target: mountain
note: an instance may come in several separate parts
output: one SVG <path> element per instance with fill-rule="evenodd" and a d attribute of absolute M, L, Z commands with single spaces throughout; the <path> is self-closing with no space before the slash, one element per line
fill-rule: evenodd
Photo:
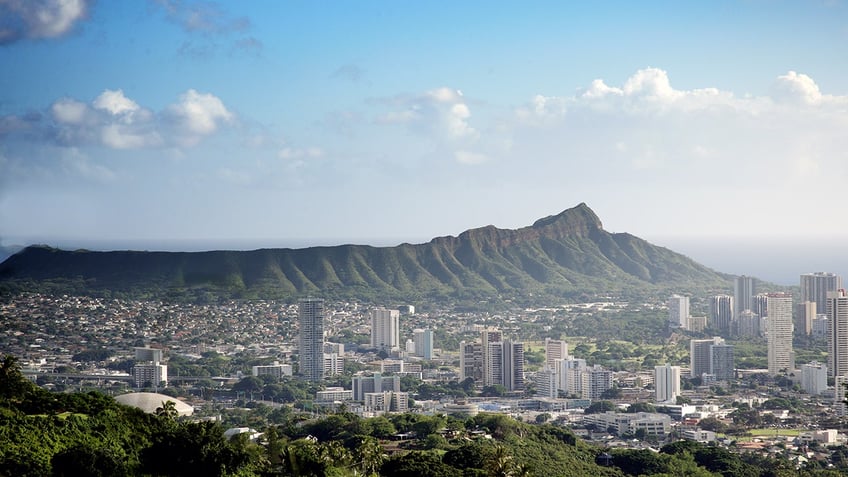
<path fill-rule="evenodd" d="M 466 231 L 457 236 L 438 237 L 426 243 L 381 247 L 361 245 L 244 251 L 169 252 L 61 250 L 43 246 L 30 246 L 0 263 L 0 285 L 7 291 L 33 290 L 155 297 L 201 298 L 214 295 L 238 298 L 289 298 L 310 294 L 332 297 L 417 299 L 424 296 L 481 299 L 488 297 L 570 297 L 611 293 L 625 296 L 633 289 L 661 290 L 724 287 L 730 277 L 704 267 L 689 258 L 626 233 L 611 233 L 604 230 L 601 221 L 585 203 L 537 221 L 533 225 L 514 230 L 488 226 Z"/>

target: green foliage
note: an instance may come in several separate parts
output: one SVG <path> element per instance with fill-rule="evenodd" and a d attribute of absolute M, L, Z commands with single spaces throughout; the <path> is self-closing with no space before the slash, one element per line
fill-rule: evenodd
<path fill-rule="evenodd" d="M 603 413 L 609 411 L 614 411 L 617 409 L 615 404 L 610 401 L 603 400 L 593 402 L 589 407 L 584 410 L 584 414 L 596 414 Z"/>

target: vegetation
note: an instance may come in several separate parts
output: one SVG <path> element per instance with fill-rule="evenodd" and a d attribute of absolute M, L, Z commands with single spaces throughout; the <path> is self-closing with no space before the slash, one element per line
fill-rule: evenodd
<path fill-rule="evenodd" d="M 391 299 L 444 298 L 462 302 L 476 302 L 482 299 L 511 299 L 522 301 L 545 299 L 579 299 L 598 290 L 628 297 L 633 290 L 681 287 L 699 289 L 725 283 L 728 278 L 698 264 L 688 258 L 628 234 L 615 234 L 604 231 L 597 216 L 584 204 L 519 230 L 501 230 L 490 226 L 465 232 L 456 237 L 441 237 L 424 244 L 380 248 L 352 245 L 290 249 L 180 253 L 117 251 L 113 252 L 65 251 L 43 246 L 29 247 L 0 264 L 0 291 L 25 291 L 58 294 L 98 293 L 103 296 L 192 300 L 201 303 L 220 298 L 292 299 L 305 294 L 320 292 L 325 298 Z"/>
<path fill-rule="evenodd" d="M 286 412 L 277 424 L 265 427 L 261 441 L 251 442 L 244 433 L 229 440 L 224 438 L 222 425 L 212 422 L 192 422 L 175 416 L 172 402 L 165 401 L 154 415 L 117 404 L 112 398 L 97 393 L 77 394 L 50 393 L 37 387 L 21 376 L 16 359 L 6 356 L 0 364 L 0 475 L 31 476 L 179 476 L 200 475 L 223 476 L 351 476 L 355 475 L 486 476 L 624 476 L 651 475 L 722 476 L 840 475 L 838 470 L 796 469 L 781 461 L 731 453 L 725 449 L 681 441 L 663 447 L 661 453 L 639 450 L 606 451 L 579 440 L 571 431 L 548 423 L 546 417 L 531 425 L 501 414 L 483 414 L 464 420 L 443 416 L 405 414 L 365 419 L 344 411 L 314 420 Z M 399 432 L 410 433 L 415 437 L 404 441 L 391 440 Z M 848 464 L 848 459 L 837 452 L 838 464 Z"/>

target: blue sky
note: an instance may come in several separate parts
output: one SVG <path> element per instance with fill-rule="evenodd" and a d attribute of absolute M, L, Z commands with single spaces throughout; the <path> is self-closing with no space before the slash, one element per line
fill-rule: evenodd
<path fill-rule="evenodd" d="M 0 0 L 0 245 L 35 243 L 161 248 L 184 241 L 220 247 L 296 246 L 353 242 L 384 245 L 448 235 L 488 224 L 513 229 L 586 201 L 609 229 L 659 241 L 701 237 L 830 238 L 848 236 L 841 214 L 848 175 L 848 7 L 844 1 L 587 2 L 422 2 L 168 1 Z"/>

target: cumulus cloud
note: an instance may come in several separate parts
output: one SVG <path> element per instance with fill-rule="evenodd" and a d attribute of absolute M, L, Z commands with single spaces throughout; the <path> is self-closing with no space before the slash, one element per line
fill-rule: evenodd
<path fill-rule="evenodd" d="M 91 2 L 87 0 L 0 0 L 0 45 L 11 43 L 24 39 L 46 39 L 60 37 L 70 32 L 81 20 L 85 19 Z"/>
<path fill-rule="evenodd" d="M 676 89 L 667 72 L 655 67 L 636 72 L 619 86 L 598 79 L 568 96 L 537 95 L 518 108 L 503 135 L 511 140 L 516 176 L 536 166 L 551 170 L 563 168 L 573 180 L 591 181 L 594 176 L 603 175 L 608 183 L 623 184 L 639 180 L 645 187 L 660 186 L 663 180 L 676 181 L 683 177 L 693 193 L 699 186 L 711 191 L 716 187 L 747 187 L 774 182 L 775 187 L 787 187 L 796 180 L 828 182 L 844 173 L 848 147 L 848 97 L 825 94 L 810 76 L 792 71 L 776 77 L 768 96 L 737 95 L 717 88 Z M 511 162 L 498 160 L 499 166 Z M 797 171 L 793 175 L 782 171 Z"/>
<path fill-rule="evenodd" d="M 195 89 L 190 89 L 179 97 L 179 101 L 168 108 L 168 112 L 178 126 L 188 133 L 192 138 L 212 134 L 224 123 L 232 122 L 234 116 L 224 105 L 220 99 L 211 94 L 198 93 Z"/>
<path fill-rule="evenodd" d="M 235 117 L 216 96 L 191 89 L 180 96 L 177 101 L 158 114 L 142 106 L 126 96 L 121 89 L 111 90 L 107 89 L 89 103 L 70 98 L 61 98 L 50 105 L 46 115 L 31 113 L 25 115 L 0 117 L 0 135 L 35 141 L 51 139 L 59 145 L 69 147 L 88 145 L 98 145 L 114 149 L 133 149 L 168 146 L 191 146 L 198 143 L 201 139 L 217 132 L 222 126 L 233 122 Z"/>
<path fill-rule="evenodd" d="M 377 124 L 405 124 L 411 131 L 429 136 L 446 145 L 453 148 L 475 142 L 479 137 L 479 132 L 470 125 L 471 111 L 461 91 L 456 89 L 442 87 L 415 95 L 404 95 L 382 101 L 391 106 L 391 110 L 378 116 L 376 120 Z"/>

